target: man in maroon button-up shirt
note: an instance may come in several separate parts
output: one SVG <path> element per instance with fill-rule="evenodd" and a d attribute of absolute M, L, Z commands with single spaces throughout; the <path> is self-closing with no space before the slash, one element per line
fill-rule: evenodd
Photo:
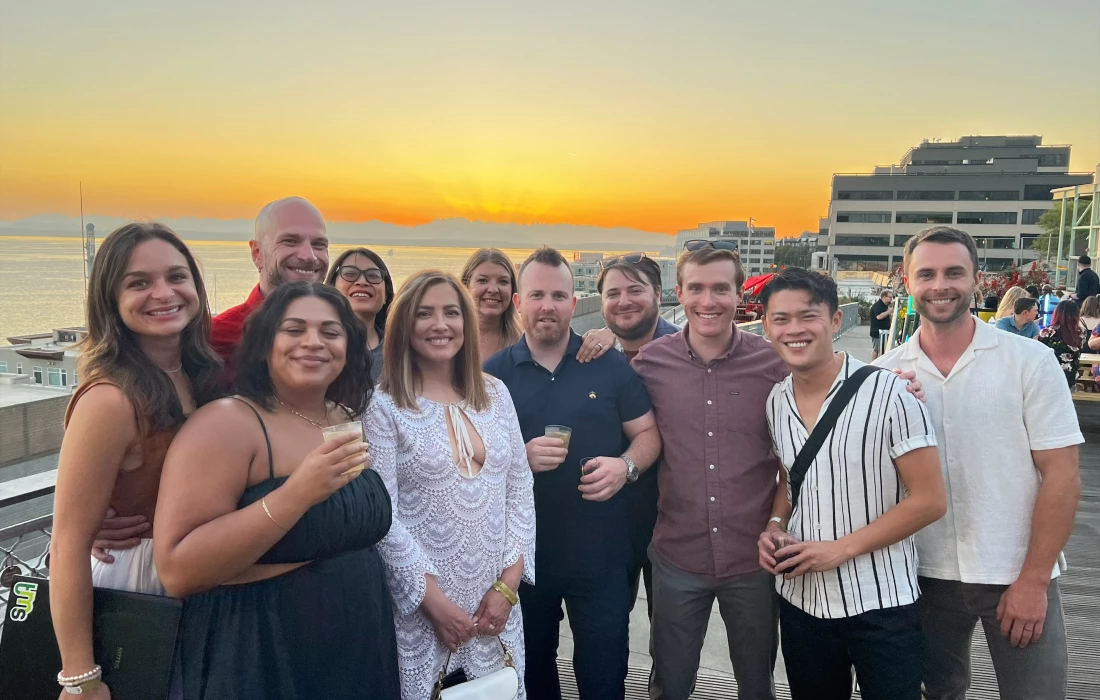
<path fill-rule="evenodd" d="M 774 698 L 773 670 L 777 649 L 777 607 L 773 576 L 760 568 L 756 541 L 770 516 L 780 467 L 771 447 L 764 406 L 772 387 L 790 372 L 765 338 L 737 330 L 734 321 L 745 273 L 735 253 L 708 245 L 682 254 L 677 267 L 677 293 L 687 315 L 688 329 L 656 340 L 643 348 L 632 364 L 647 387 L 665 446 L 658 476 L 659 512 L 650 552 L 654 590 L 652 622 L 653 673 L 651 677 L 651 698 L 686 700 L 692 691 L 709 615 L 716 597 L 726 626 L 739 699 L 770 700 Z"/>

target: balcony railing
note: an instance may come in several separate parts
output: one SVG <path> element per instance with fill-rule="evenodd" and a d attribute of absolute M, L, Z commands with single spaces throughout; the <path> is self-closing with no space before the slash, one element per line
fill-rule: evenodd
<path fill-rule="evenodd" d="M 18 575 L 48 576 L 49 548 L 53 522 L 52 505 L 49 513 L 32 516 L 15 523 L 0 526 L 0 635 L 6 618 L 6 606 L 13 578 Z M 7 516 L 33 501 L 53 494 L 56 481 L 57 470 L 45 472 L 0 483 L 0 523 L 7 522 Z"/>

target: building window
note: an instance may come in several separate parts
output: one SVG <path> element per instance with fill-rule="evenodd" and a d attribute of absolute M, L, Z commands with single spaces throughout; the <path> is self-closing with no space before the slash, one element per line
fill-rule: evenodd
<path fill-rule="evenodd" d="M 1035 240 L 1039 238 L 1039 234 L 1023 234 L 1020 238 L 1020 249 L 1032 249 L 1033 244 Z"/>
<path fill-rule="evenodd" d="M 979 248 L 996 249 L 1016 249 L 1017 246 L 1015 237 L 980 237 L 975 239 L 975 243 Z"/>
<path fill-rule="evenodd" d="M 1063 153 L 1058 154 L 1050 154 L 1040 155 L 1038 161 L 1038 167 L 1064 167 L 1068 166 L 1068 155 Z"/>
<path fill-rule="evenodd" d="M 838 212 L 836 219 L 837 222 L 854 223 L 889 223 L 890 212 Z"/>
<path fill-rule="evenodd" d="M 59 368 L 47 368 L 47 378 L 49 386 L 58 387 L 62 387 L 67 386 L 67 371 Z"/>
<path fill-rule="evenodd" d="M 901 200 L 943 201 L 951 201 L 955 199 L 955 191 L 936 191 L 914 190 L 898 190 L 896 199 Z"/>
<path fill-rule="evenodd" d="M 1051 190 L 1061 187 L 1063 185 L 1049 184 L 1042 185 L 1025 185 L 1024 192 L 1024 199 L 1031 201 L 1049 201 L 1053 199 Z"/>
<path fill-rule="evenodd" d="M 21 363 L 17 363 L 16 366 L 15 374 L 20 375 L 22 375 L 24 371 L 23 368 L 23 364 Z"/>
<path fill-rule="evenodd" d="M 1020 192 L 1017 190 L 999 190 L 995 191 L 959 191 L 959 200 L 972 201 L 1016 201 L 1020 199 Z"/>
<path fill-rule="evenodd" d="M 890 246 L 890 235 L 881 235 L 877 236 L 871 235 L 847 235 L 837 234 L 834 245 L 839 246 Z"/>
<path fill-rule="evenodd" d="M 1015 225 L 1017 222 L 1017 212 L 959 212 L 957 216 L 957 223 L 961 225 L 964 224 L 1010 224 Z"/>
<path fill-rule="evenodd" d="M 904 224 L 948 224 L 952 223 L 952 214 L 949 212 L 897 212 L 895 219 L 895 223 Z"/>
<path fill-rule="evenodd" d="M 836 258 L 838 271 L 867 271 L 888 272 L 889 260 L 888 256 L 856 256 L 838 255 Z"/>
<path fill-rule="evenodd" d="M 43 384 L 43 369 L 36 366 L 32 368 L 33 379 L 34 383 L 39 384 Z"/>
<path fill-rule="evenodd" d="M 915 166 L 935 166 L 958 165 L 962 165 L 962 160 L 953 160 L 935 159 L 933 160 L 914 160 L 911 164 Z"/>
<path fill-rule="evenodd" d="M 1044 214 L 1049 210 L 1037 209 L 1024 209 L 1022 215 L 1022 225 L 1036 225 L 1043 214 Z"/>
<path fill-rule="evenodd" d="M 908 239 L 912 237 L 912 233 L 907 235 L 894 235 L 894 246 L 904 246 Z"/>
<path fill-rule="evenodd" d="M 838 191 L 837 196 L 837 200 L 893 200 L 893 191 Z"/>
<path fill-rule="evenodd" d="M 7 373 L 8 371 L 8 367 L 7 362 L 0 362 L 0 373 Z"/>

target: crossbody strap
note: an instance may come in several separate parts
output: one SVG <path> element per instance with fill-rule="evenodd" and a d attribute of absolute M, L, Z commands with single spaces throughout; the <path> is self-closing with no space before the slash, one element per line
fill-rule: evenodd
<path fill-rule="evenodd" d="M 814 427 L 807 440 L 798 453 L 788 475 L 792 496 L 792 513 L 798 502 L 801 488 L 808 469 L 845 408 L 866 378 L 881 368 L 865 364 L 854 372 L 843 382 L 826 410 Z"/>

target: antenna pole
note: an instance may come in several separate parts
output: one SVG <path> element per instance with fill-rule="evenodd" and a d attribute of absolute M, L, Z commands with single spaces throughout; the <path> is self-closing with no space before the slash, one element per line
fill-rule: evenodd
<path fill-rule="evenodd" d="M 84 277 L 84 299 L 86 305 L 87 299 L 88 271 L 87 260 L 87 252 L 82 195 L 82 180 L 79 183 L 79 200 L 81 223 L 80 229 L 81 233 L 81 260 Z"/>

